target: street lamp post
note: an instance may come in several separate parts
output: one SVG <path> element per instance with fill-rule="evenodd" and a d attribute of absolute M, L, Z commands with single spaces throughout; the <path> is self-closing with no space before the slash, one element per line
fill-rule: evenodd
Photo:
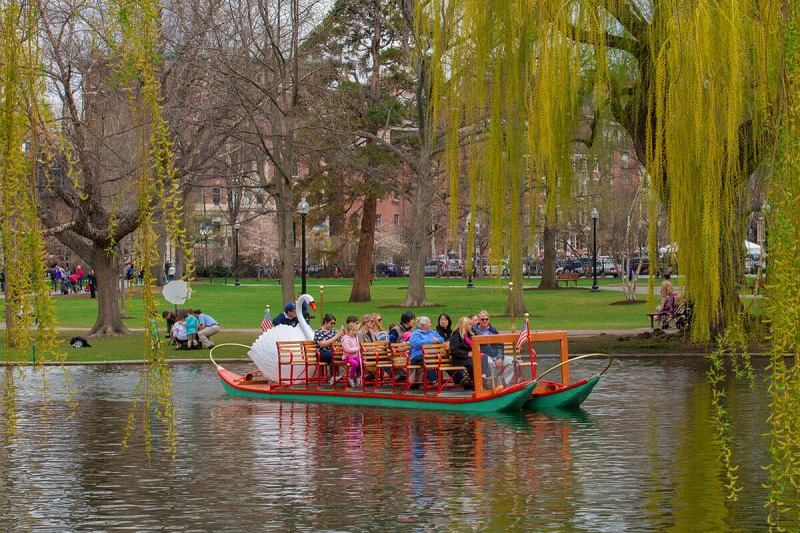
<path fill-rule="evenodd" d="M 474 268 L 474 257 L 472 262 L 472 267 L 468 273 L 468 279 L 467 288 L 474 288 L 473 277 L 472 273 Z M 468 226 L 472 225 L 473 223 L 471 214 L 467 214 L 467 222 Z M 473 230 L 473 242 L 475 239 L 475 233 Z M 472 255 L 470 249 L 466 252 Z M 469 231 L 469 226 L 468 229 Z"/>
<path fill-rule="evenodd" d="M 599 215 L 597 210 L 594 207 L 591 212 L 591 217 L 593 221 L 593 285 L 591 290 L 594 292 L 599 291 L 599 288 L 597 284 L 597 241 L 596 232 L 597 220 Z"/>
<path fill-rule="evenodd" d="M 307 294 L 306 275 L 306 217 L 309 213 L 310 207 L 305 197 L 302 197 L 300 202 L 297 207 L 299 213 L 301 217 L 301 294 Z"/>
<path fill-rule="evenodd" d="M 234 225 L 234 230 L 235 252 L 235 286 L 240 286 L 239 273 L 239 249 L 238 234 L 240 227 L 240 223 L 236 222 Z"/>

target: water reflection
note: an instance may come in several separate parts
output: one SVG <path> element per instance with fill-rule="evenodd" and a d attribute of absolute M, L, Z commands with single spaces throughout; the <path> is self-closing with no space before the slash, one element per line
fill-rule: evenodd
<path fill-rule="evenodd" d="M 724 501 L 724 478 L 709 428 L 709 392 L 703 376 L 704 362 L 687 359 L 660 360 L 618 360 L 581 410 L 570 412 L 520 413 L 491 416 L 286 403 L 226 396 L 210 365 L 175 366 L 174 378 L 179 447 L 175 461 L 157 452 L 148 462 L 139 436 L 126 451 L 120 448 L 138 370 L 122 366 L 77 368 L 70 370 L 80 403 L 74 419 L 62 420 L 68 409 L 55 404 L 52 424 L 44 426 L 37 410 L 41 407 L 35 377 L 24 375 L 20 401 L 19 441 L 0 447 L 0 531 L 85 531 L 170 529 L 175 531 L 358 530 L 667 531 L 761 530 L 764 522 L 763 455 L 766 412 L 762 383 L 755 395 L 743 384 L 730 384 L 729 395 L 737 400 L 731 409 L 740 438 L 735 453 L 745 489 L 738 504 Z M 49 376 L 58 390 L 58 371 Z"/>

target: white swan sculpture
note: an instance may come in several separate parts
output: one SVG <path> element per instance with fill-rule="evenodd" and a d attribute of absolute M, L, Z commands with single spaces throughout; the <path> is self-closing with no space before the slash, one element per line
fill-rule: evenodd
<path fill-rule="evenodd" d="M 278 325 L 273 327 L 260 335 L 253 344 L 248 354 L 265 377 L 276 382 L 279 378 L 278 369 L 278 353 L 277 342 L 314 340 L 314 331 L 308 323 L 302 313 L 303 305 L 307 303 L 316 312 L 316 306 L 314 298 L 307 294 L 303 294 L 298 299 L 296 303 L 298 326 L 294 327 L 285 325 Z M 288 375 L 289 369 L 288 364 L 280 371 Z"/>

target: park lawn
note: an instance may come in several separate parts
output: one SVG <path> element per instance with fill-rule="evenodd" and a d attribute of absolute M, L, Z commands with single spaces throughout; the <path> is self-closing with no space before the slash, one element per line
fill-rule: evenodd
<path fill-rule="evenodd" d="M 649 325 L 644 303 L 619 305 L 625 299 L 622 292 L 609 290 L 589 291 L 592 280 L 580 280 L 579 286 L 546 291 L 535 289 L 538 279 L 531 279 L 523 292 L 533 329 L 632 329 Z M 221 283 L 194 282 L 192 296 L 182 307 L 199 308 L 216 319 L 223 329 L 258 329 L 268 304 L 273 318 L 282 311 L 281 292 L 277 281 L 245 281 L 238 287 Z M 432 307 L 411 309 L 419 316 L 427 315 L 435 319 L 441 313 L 448 313 L 455 322 L 459 317 L 486 309 L 492 317 L 492 323 L 501 331 L 511 329 L 511 317 L 505 316 L 508 284 L 494 280 L 475 280 L 475 288 L 466 288 L 466 279 L 426 279 L 426 296 Z M 381 278 L 372 283 L 372 303 L 348 303 L 351 287 L 351 280 L 309 280 L 308 291 L 316 299 L 318 309 L 311 324 L 316 328 L 323 313 L 333 313 L 341 323 L 346 316 L 377 312 L 383 314 L 385 326 L 398 321 L 404 309 L 397 306 L 406 298 L 407 278 Z M 97 302 L 83 295 L 54 296 L 58 323 L 62 327 L 90 329 L 97 317 Z M 144 327 L 139 289 L 130 292 L 124 323 L 130 328 L 139 329 Z M 156 299 L 159 311 L 174 308 L 159 295 Z M 524 317 L 514 317 L 514 329 L 518 331 L 524 321 Z M 614 280 L 598 280 L 599 286 L 610 284 Z"/>

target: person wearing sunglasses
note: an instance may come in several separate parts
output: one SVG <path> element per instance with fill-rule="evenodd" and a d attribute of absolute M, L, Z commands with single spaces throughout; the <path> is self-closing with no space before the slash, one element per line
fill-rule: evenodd
<path fill-rule="evenodd" d="M 484 374 L 490 377 L 492 381 L 491 386 L 493 387 L 499 374 L 504 386 L 508 386 L 513 383 L 514 375 L 514 367 L 515 361 L 513 357 L 504 355 L 503 344 L 483 344 L 481 347 L 481 355 L 487 355 L 486 359 L 482 358 L 482 365 Z M 472 331 L 474 336 L 483 335 L 495 335 L 499 334 L 498 330 L 489 322 L 489 315 L 486 310 L 482 310 L 478 315 L 479 320 L 478 325 L 474 327 Z"/>
<path fill-rule="evenodd" d="M 361 324 L 356 336 L 360 344 L 370 342 L 374 342 L 378 340 L 377 335 L 373 331 L 373 322 L 372 314 L 364 314 L 361 318 Z"/>
<path fill-rule="evenodd" d="M 378 313 L 372 314 L 372 330 L 378 341 L 388 341 L 388 331 L 384 328 L 383 323 L 382 316 Z"/>
<path fill-rule="evenodd" d="M 343 328 L 335 329 L 336 319 L 332 314 L 324 314 L 321 328 L 315 332 L 314 340 L 316 341 L 319 353 L 320 361 L 329 364 L 330 384 L 333 385 L 335 377 L 334 370 L 332 346 L 335 342 L 340 341 L 345 332 Z"/>

